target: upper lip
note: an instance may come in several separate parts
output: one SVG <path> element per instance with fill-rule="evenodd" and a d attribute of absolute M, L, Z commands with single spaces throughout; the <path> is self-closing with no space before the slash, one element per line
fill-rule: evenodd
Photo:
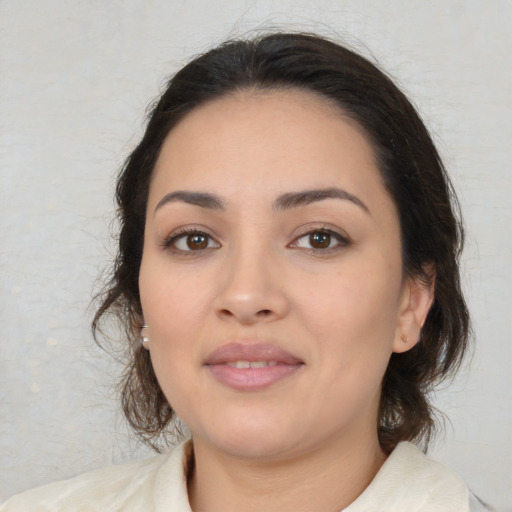
<path fill-rule="evenodd" d="M 265 343 L 244 343 L 236 342 L 224 345 L 216 349 L 209 355 L 205 361 L 204 365 L 217 365 L 235 361 L 247 361 L 251 362 L 264 361 L 273 361 L 284 364 L 293 365 L 302 364 L 303 361 L 286 351 L 276 345 Z"/>

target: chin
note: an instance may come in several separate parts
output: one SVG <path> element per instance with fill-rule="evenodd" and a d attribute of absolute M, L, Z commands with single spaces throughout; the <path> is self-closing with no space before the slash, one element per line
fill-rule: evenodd
<path fill-rule="evenodd" d="M 237 458 L 259 460 L 267 460 L 281 457 L 291 451 L 289 436 L 287 440 L 281 440 L 267 436 L 253 436 L 245 435 L 238 438 L 234 436 L 222 442 L 222 446 L 218 446 L 223 452 Z"/>
<path fill-rule="evenodd" d="M 285 422 L 258 421 L 253 417 L 244 422 L 240 420 L 231 422 L 225 421 L 222 429 L 209 429 L 201 435 L 193 435 L 194 439 L 199 438 L 207 439 L 208 443 L 214 445 L 216 449 L 232 457 L 251 459 L 270 459 L 282 456 L 287 453 L 293 452 L 297 442 L 289 433 L 294 431 L 287 428 Z"/>

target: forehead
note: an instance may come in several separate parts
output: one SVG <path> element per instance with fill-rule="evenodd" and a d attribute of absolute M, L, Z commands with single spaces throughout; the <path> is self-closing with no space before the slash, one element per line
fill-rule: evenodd
<path fill-rule="evenodd" d="M 358 125 L 347 117 L 341 109 L 330 101 L 313 93 L 296 90 L 277 90 L 273 91 L 244 91 L 206 103 L 190 112 L 169 134 L 164 143 L 154 170 L 151 191 L 162 189 L 161 194 L 176 189 L 220 190 L 229 193 L 253 190 L 278 194 L 301 188 L 320 188 L 336 185 L 363 196 L 377 193 L 386 195 L 370 142 Z"/>

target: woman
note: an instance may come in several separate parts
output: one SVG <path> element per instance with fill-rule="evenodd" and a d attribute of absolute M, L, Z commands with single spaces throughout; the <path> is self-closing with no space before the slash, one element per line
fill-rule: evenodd
<path fill-rule="evenodd" d="M 169 440 L 176 414 L 188 425 L 192 438 L 172 451 L 148 461 L 98 471 L 16 496 L 4 505 L 1 511 L 29 510 L 282 511 L 470 511 L 470 492 L 457 475 L 425 457 L 413 443 L 426 448 L 435 428 L 428 394 L 434 385 L 457 370 L 467 346 L 469 318 L 459 284 L 458 260 L 463 238 L 456 199 L 432 140 L 410 102 L 382 72 L 358 54 L 317 36 L 279 33 L 252 40 L 229 42 L 193 60 L 173 77 L 151 114 L 145 135 L 126 163 L 117 186 L 121 228 L 115 271 L 92 325 L 95 333 L 105 315 L 115 313 L 125 330 L 132 360 L 125 375 L 122 398 L 126 417 L 139 436 L 157 448 Z"/>

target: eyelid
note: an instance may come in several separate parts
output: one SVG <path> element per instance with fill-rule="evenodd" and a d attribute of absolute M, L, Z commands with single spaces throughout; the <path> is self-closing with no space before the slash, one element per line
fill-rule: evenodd
<path fill-rule="evenodd" d="M 174 230 L 167 236 L 165 238 L 161 244 L 163 249 L 171 250 L 177 253 L 184 254 L 202 253 L 203 252 L 221 247 L 220 243 L 209 231 L 205 226 L 184 226 Z M 209 247 L 196 251 L 179 249 L 173 244 L 180 239 L 192 235 L 199 235 L 207 237 L 216 244 L 216 247 Z"/>
<path fill-rule="evenodd" d="M 299 233 L 296 233 L 292 241 L 288 245 L 288 247 L 302 249 L 316 253 L 327 253 L 350 245 L 352 242 L 351 238 L 341 229 L 327 224 L 313 225 L 309 224 L 300 228 Z M 319 248 L 305 248 L 301 247 L 296 243 L 299 239 L 315 233 L 322 233 L 327 234 L 335 238 L 339 242 L 334 246 L 323 249 Z"/>

